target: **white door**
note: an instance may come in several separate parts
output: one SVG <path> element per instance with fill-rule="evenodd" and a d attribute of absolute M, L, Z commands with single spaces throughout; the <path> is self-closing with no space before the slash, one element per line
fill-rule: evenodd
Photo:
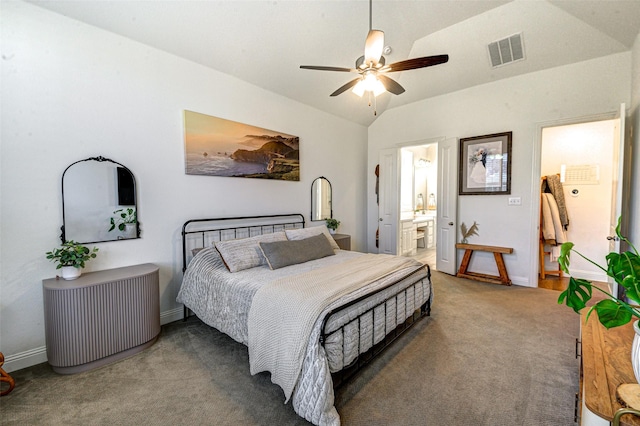
<path fill-rule="evenodd" d="M 379 156 L 379 219 L 378 252 L 386 254 L 398 254 L 399 192 L 399 180 L 398 176 L 399 164 L 398 148 L 382 149 Z"/>
<path fill-rule="evenodd" d="M 438 143 L 438 178 L 437 223 L 436 267 L 438 271 L 453 275 L 457 272 L 456 248 L 455 247 L 457 231 L 457 203 L 458 181 L 457 167 L 458 155 L 458 138 L 453 138 Z"/>
<path fill-rule="evenodd" d="M 613 171 L 614 170 L 612 194 L 610 229 L 608 238 L 609 242 L 609 251 L 621 252 L 621 246 L 619 238 L 616 235 L 616 228 L 618 219 L 623 213 L 623 199 L 625 179 L 625 126 L 626 106 L 624 103 L 620 106 L 618 127 L 614 139 Z M 611 294 L 617 297 L 618 293 L 617 283 L 610 278 L 608 278 L 609 284 L 611 290 Z"/>

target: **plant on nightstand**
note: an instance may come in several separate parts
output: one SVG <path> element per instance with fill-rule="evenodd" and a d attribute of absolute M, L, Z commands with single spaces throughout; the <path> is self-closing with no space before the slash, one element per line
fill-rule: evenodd
<path fill-rule="evenodd" d="M 56 269 L 62 269 L 62 278 L 66 280 L 70 280 L 78 278 L 81 274 L 81 269 L 85 267 L 85 263 L 91 259 L 96 258 L 98 249 L 94 247 L 92 250 L 72 240 L 70 240 L 62 244 L 62 246 L 46 253 L 46 258 L 57 263 Z"/>
<path fill-rule="evenodd" d="M 340 221 L 336 219 L 332 218 L 327 218 L 325 220 L 327 228 L 330 230 L 330 233 L 335 234 L 337 229 L 340 224 Z"/>

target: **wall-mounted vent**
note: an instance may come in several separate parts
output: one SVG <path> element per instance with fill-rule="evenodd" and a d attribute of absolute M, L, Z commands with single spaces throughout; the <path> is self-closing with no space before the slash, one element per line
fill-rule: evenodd
<path fill-rule="evenodd" d="M 503 39 L 493 42 L 488 45 L 488 51 L 492 67 L 498 67 L 510 63 L 523 60 L 525 59 L 522 32 Z"/>

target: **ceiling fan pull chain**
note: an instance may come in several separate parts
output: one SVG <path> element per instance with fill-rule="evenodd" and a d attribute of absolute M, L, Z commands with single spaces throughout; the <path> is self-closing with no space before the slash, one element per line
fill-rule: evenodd
<path fill-rule="evenodd" d="M 373 96 L 373 100 L 374 116 L 377 116 L 377 101 L 376 96 Z M 371 107 L 372 105 L 372 92 L 370 91 L 368 91 L 368 106 Z"/>

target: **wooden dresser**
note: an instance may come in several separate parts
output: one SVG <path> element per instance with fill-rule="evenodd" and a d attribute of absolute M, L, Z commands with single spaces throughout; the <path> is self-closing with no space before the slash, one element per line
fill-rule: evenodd
<path fill-rule="evenodd" d="M 632 322 L 624 326 L 613 328 L 608 330 L 601 325 L 595 313 L 585 322 L 587 308 L 581 316 L 582 359 L 581 364 L 581 384 L 582 402 L 581 425 L 597 426 L 602 425 L 609 425 L 615 413 L 622 405 L 617 401 L 616 392 L 619 385 L 627 383 L 637 383 L 634 374 L 631 362 L 631 349 L 634 333 Z M 640 425 L 640 418 L 632 415 L 624 415 L 621 422 L 622 425 Z"/>

